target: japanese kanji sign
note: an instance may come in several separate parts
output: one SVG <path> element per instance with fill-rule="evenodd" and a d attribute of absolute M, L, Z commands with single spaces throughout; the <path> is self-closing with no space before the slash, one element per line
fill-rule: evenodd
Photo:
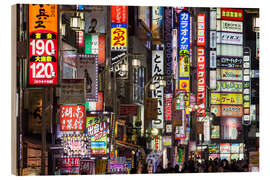
<path fill-rule="evenodd" d="M 29 70 L 28 77 L 28 81 L 29 85 L 58 85 L 58 55 L 57 51 L 58 45 L 57 36 L 58 30 L 57 11 L 58 5 L 47 5 L 43 4 L 35 5 L 30 4 L 29 7 L 29 64 L 28 68 Z"/>
<path fill-rule="evenodd" d="M 111 6 L 111 23 L 127 23 L 127 6 Z"/>
<path fill-rule="evenodd" d="M 243 104 L 243 94 L 227 93 L 211 93 L 211 104 L 240 104 L 238 105 Z"/>
<path fill-rule="evenodd" d="M 190 35 L 190 14 L 187 12 L 184 11 L 180 13 L 179 20 L 180 25 L 179 30 L 180 28 L 179 34 L 179 38 L 178 43 L 179 41 L 179 46 L 180 54 L 189 54 Z"/>
<path fill-rule="evenodd" d="M 127 24 L 111 24 L 111 50 L 116 51 L 126 51 L 127 49 Z"/>
<path fill-rule="evenodd" d="M 232 20 L 242 21 L 243 19 L 243 10 L 239 9 L 223 8 L 221 8 L 221 19 Z"/>
<path fill-rule="evenodd" d="M 85 112 L 85 106 L 81 105 L 61 105 L 60 108 L 60 130 L 63 131 L 84 131 Z"/>
<path fill-rule="evenodd" d="M 197 45 L 200 46 L 204 46 L 205 44 L 205 14 L 198 14 L 197 19 Z"/>
<path fill-rule="evenodd" d="M 203 47 L 197 47 L 197 104 L 201 106 L 199 107 L 203 107 L 202 108 L 199 115 L 199 112 L 197 115 L 198 117 L 201 113 L 204 117 L 205 114 L 206 98 L 206 90 L 205 84 L 206 86 L 205 77 L 206 77 L 205 74 L 205 48 Z"/>

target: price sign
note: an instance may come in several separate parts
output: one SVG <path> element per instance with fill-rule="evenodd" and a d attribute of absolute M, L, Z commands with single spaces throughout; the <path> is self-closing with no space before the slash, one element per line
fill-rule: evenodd
<path fill-rule="evenodd" d="M 55 85 L 58 83 L 57 79 L 57 17 L 57 5 L 29 5 L 29 68 L 28 80 L 30 85 Z"/>

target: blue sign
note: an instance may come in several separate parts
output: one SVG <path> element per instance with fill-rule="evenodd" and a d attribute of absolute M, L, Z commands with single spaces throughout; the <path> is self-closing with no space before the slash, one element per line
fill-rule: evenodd
<path fill-rule="evenodd" d="M 189 54 L 190 44 L 190 14 L 187 12 L 181 12 L 179 15 L 179 46 L 180 54 Z"/>

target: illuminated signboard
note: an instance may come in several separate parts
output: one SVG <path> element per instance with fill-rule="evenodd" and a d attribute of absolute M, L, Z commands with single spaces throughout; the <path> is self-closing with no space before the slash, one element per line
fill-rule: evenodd
<path fill-rule="evenodd" d="M 205 51 L 204 47 L 197 47 L 197 104 L 199 105 L 203 105 L 203 106 L 200 112 L 204 117 L 205 113 L 205 106 L 206 102 L 205 91 L 205 84 L 206 86 L 205 79 Z M 199 116 L 199 112 L 197 115 Z"/>
<path fill-rule="evenodd" d="M 61 145 L 63 148 L 63 155 L 66 156 L 73 156 L 71 157 L 78 156 L 90 156 L 90 148 L 89 137 L 86 135 L 85 134 L 81 135 L 66 135 L 64 134 L 61 138 Z"/>
<path fill-rule="evenodd" d="M 86 118 L 86 123 L 87 135 L 90 136 L 91 151 L 91 155 L 106 155 L 107 153 L 107 140 L 109 132 L 109 129 L 108 124 L 110 119 L 108 116 L 100 115 L 88 115 Z"/>
<path fill-rule="evenodd" d="M 217 43 L 225 44 L 229 44 L 242 45 L 243 43 L 243 34 L 236 33 L 222 32 L 217 32 Z"/>
<path fill-rule="evenodd" d="M 243 70 L 233 69 L 216 69 L 217 73 L 216 72 L 217 76 L 217 80 L 229 80 L 242 81 L 243 76 L 242 71 Z"/>
<path fill-rule="evenodd" d="M 230 143 L 222 143 L 224 144 L 220 144 L 220 153 L 230 153 Z"/>
<path fill-rule="evenodd" d="M 85 106 L 81 105 L 61 105 L 60 108 L 60 130 L 63 131 L 84 131 L 85 112 Z"/>
<path fill-rule="evenodd" d="M 103 92 L 98 92 L 98 101 L 96 102 L 91 101 L 87 102 L 86 101 L 85 107 L 86 105 L 86 111 L 103 111 Z"/>
<path fill-rule="evenodd" d="M 97 34 L 86 34 L 85 37 L 85 54 L 93 54 L 98 55 L 98 64 L 100 65 L 104 65 L 105 63 L 105 35 Z"/>
<path fill-rule="evenodd" d="M 172 103 L 173 95 L 171 94 L 165 94 L 164 110 L 164 114 L 165 114 L 164 116 L 166 121 L 171 121 L 172 119 Z"/>
<path fill-rule="evenodd" d="M 152 34 L 153 44 L 161 44 L 161 41 L 163 28 L 162 23 L 163 25 L 163 8 L 159 6 L 153 6 L 152 9 Z"/>
<path fill-rule="evenodd" d="M 152 148 L 153 150 L 157 150 L 159 152 L 163 151 L 162 150 L 162 144 L 161 137 L 159 134 L 157 137 L 156 135 L 152 141 Z"/>
<path fill-rule="evenodd" d="M 243 31 L 243 22 L 235 21 L 219 20 L 217 20 L 217 31 L 231 32 L 235 32 L 242 33 Z"/>
<path fill-rule="evenodd" d="M 152 97 L 154 98 L 158 98 L 158 114 L 157 119 L 152 121 L 152 126 L 156 128 L 163 128 L 164 112 L 163 106 L 164 102 L 163 95 L 163 86 L 162 88 L 159 84 L 160 77 L 156 77 L 153 79 L 153 83 L 156 85 L 156 89 L 152 92 Z M 163 51 L 159 51 L 155 50 L 153 51 L 152 52 L 152 77 L 154 77 L 156 75 L 164 75 L 164 58 Z"/>
<path fill-rule="evenodd" d="M 126 51 L 127 49 L 127 24 L 111 24 L 111 50 L 114 51 Z"/>
<path fill-rule="evenodd" d="M 197 17 L 197 45 L 200 46 L 204 46 L 205 44 L 205 14 L 198 14 Z"/>
<path fill-rule="evenodd" d="M 211 105 L 211 112 L 215 113 L 216 115 L 216 117 L 242 117 L 243 113 L 243 106 L 241 105 Z"/>
<path fill-rule="evenodd" d="M 211 127 L 211 139 L 219 139 L 220 137 L 220 126 L 215 125 L 217 126 L 213 125 Z"/>
<path fill-rule="evenodd" d="M 243 19 L 243 10 L 239 9 L 223 8 L 221 8 L 221 19 L 227 20 L 231 20 L 242 21 Z"/>
<path fill-rule="evenodd" d="M 127 6 L 111 6 L 111 23 L 127 23 Z"/>
<path fill-rule="evenodd" d="M 211 93 L 211 104 L 243 104 L 243 95 L 241 94 L 225 93 Z"/>
<path fill-rule="evenodd" d="M 243 66 L 243 58 L 241 57 L 218 57 L 217 60 L 217 67 L 224 68 L 234 68 L 232 69 L 238 68 L 242 68 Z"/>
<path fill-rule="evenodd" d="M 216 90 L 212 90 L 214 91 L 227 92 L 242 92 L 243 90 L 243 84 L 242 82 L 232 81 L 217 81 L 217 86 Z"/>
<path fill-rule="evenodd" d="M 28 81 L 29 85 L 58 85 L 58 43 L 57 39 L 58 29 L 58 22 L 57 20 L 58 16 L 57 12 L 58 6 L 53 4 L 47 5 L 43 4 L 35 5 L 30 4 L 29 7 L 29 60 L 28 67 L 29 71 L 28 76 Z"/>
<path fill-rule="evenodd" d="M 178 43 L 179 41 L 179 46 L 180 54 L 189 54 L 190 38 L 190 14 L 188 12 L 182 11 L 179 16 L 179 26 L 180 24 L 179 31 L 179 38 Z"/>
<path fill-rule="evenodd" d="M 174 79 L 178 79 L 178 66 L 177 51 L 177 29 L 173 29 L 172 32 L 173 36 L 172 34 L 172 51 L 173 65 L 173 69 Z"/>
<path fill-rule="evenodd" d="M 243 46 L 236 45 L 224 44 L 217 44 L 217 56 L 227 56 L 238 57 L 242 57 L 243 55 Z"/>

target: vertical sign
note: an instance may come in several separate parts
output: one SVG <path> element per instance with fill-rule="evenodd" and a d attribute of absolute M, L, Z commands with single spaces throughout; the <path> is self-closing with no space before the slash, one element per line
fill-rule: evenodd
<path fill-rule="evenodd" d="M 169 76 L 171 76 L 173 72 L 172 67 L 172 29 L 172 8 L 168 7 L 164 7 L 164 22 L 165 20 L 164 27 L 164 32 L 165 56 L 165 65 L 166 63 L 165 70 L 165 74 Z M 165 93 L 172 93 L 173 91 L 173 84 L 171 79 L 167 79 L 166 82 L 166 86 L 164 90 Z"/>
<path fill-rule="evenodd" d="M 205 113 L 206 96 L 205 85 L 206 85 L 205 80 L 205 51 L 204 47 L 197 47 L 197 104 L 201 107 L 201 111 L 197 114 L 198 117 L 201 113 L 204 117 Z"/>
<path fill-rule="evenodd" d="M 178 79 L 178 67 L 177 52 L 177 29 L 173 29 L 172 32 L 172 51 L 173 67 L 173 71 L 174 79 Z"/>
<path fill-rule="evenodd" d="M 58 47 L 58 23 L 57 19 L 58 15 L 57 12 L 58 6 L 53 4 L 47 5 L 43 4 L 35 5 L 30 4 L 29 7 L 29 65 L 28 70 L 29 68 L 28 81 L 29 85 L 58 85 L 58 55 L 57 51 Z"/>
<path fill-rule="evenodd" d="M 189 54 L 189 49 L 190 35 L 189 33 L 190 29 L 189 24 L 190 26 L 190 14 L 188 12 L 184 12 L 184 11 L 180 13 L 179 18 L 179 31 L 179 46 L 180 54 Z"/>
<path fill-rule="evenodd" d="M 104 65 L 105 63 L 105 35 L 97 34 L 86 34 L 85 37 L 85 54 L 93 54 L 98 56 L 98 64 L 100 65 Z"/>
<path fill-rule="evenodd" d="M 127 6 L 111 6 L 111 23 L 127 23 Z"/>
<path fill-rule="evenodd" d="M 200 46 L 205 46 L 205 14 L 198 14 L 197 17 L 197 45 Z"/>
<path fill-rule="evenodd" d="M 164 110 L 165 116 L 164 114 L 165 120 L 166 121 L 171 121 L 172 119 L 172 106 L 173 94 L 165 94 Z"/>
<path fill-rule="evenodd" d="M 162 88 L 159 84 L 160 77 L 156 77 L 153 79 L 153 83 L 156 85 L 156 89 L 153 91 L 152 96 L 154 98 L 158 98 L 158 115 L 157 119 L 152 121 L 152 127 L 155 128 L 163 128 L 164 115 L 163 104 L 164 104 L 163 99 L 163 86 Z M 156 75 L 164 75 L 164 71 L 163 66 L 164 68 L 164 62 L 163 51 L 153 50 L 152 53 L 152 77 Z"/>
<path fill-rule="evenodd" d="M 127 49 L 127 24 L 111 24 L 111 50 L 114 51 L 126 51 Z"/>
<path fill-rule="evenodd" d="M 84 131 L 85 112 L 85 106 L 81 105 L 61 105 L 60 108 L 60 130 L 63 131 Z"/>
<path fill-rule="evenodd" d="M 158 6 L 153 6 L 152 9 L 152 34 L 153 44 L 161 44 L 163 26 L 162 27 L 163 23 L 163 8 Z"/>

